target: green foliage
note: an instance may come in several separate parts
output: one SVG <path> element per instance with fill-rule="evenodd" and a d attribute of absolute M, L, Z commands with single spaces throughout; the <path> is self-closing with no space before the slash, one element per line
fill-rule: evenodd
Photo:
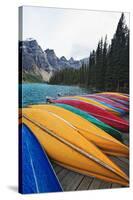
<path fill-rule="evenodd" d="M 109 90 L 115 90 L 119 91 L 128 90 L 129 85 L 128 80 L 129 82 L 129 31 L 125 23 L 124 16 L 123 12 L 122 14 L 118 24 L 116 31 L 112 40 L 111 43 L 108 53 L 107 67 L 106 76 L 106 88 Z"/>
<path fill-rule="evenodd" d="M 112 37 L 111 43 L 112 44 L 108 45 L 107 40 L 107 35 L 104 40 L 104 42 L 102 38 L 101 39 L 98 43 L 96 50 L 97 51 L 93 50 L 94 51 L 90 52 L 89 63 L 90 64 L 86 65 L 83 63 L 81 68 L 77 70 L 75 69 L 69 68 L 59 71 L 54 74 L 50 80 L 50 83 L 57 84 L 59 83 L 64 84 L 81 84 L 87 86 L 91 88 L 95 88 L 99 90 L 116 91 L 128 92 L 129 84 L 129 30 L 125 23 L 124 14 L 122 13 L 121 17 L 118 23 L 116 31 L 113 38 Z"/>
<path fill-rule="evenodd" d="M 34 82 L 33 83 L 39 82 L 43 82 L 42 79 L 42 77 L 38 75 L 34 75 L 29 73 L 23 73 L 22 76 L 22 81 L 25 82 L 32 82 L 30 83 Z"/>
<path fill-rule="evenodd" d="M 86 73 L 87 68 L 86 66 L 82 66 L 79 70 L 71 68 L 66 68 L 57 72 L 51 77 L 50 82 L 52 84 L 58 84 L 58 83 L 70 85 L 73 84 L 82 84 L 86 83 L 83 81 L 88 79 L 84 78 L 82 78 L 88 75 L 88 73 Z"/>

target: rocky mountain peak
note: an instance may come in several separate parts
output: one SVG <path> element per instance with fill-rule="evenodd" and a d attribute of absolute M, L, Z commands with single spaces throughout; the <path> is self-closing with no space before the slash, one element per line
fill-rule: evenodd
<path fill-rule="evenodd" d="M 82 65 L 82 60 L 74 60 L 72 57 L 68 60 L 63 56 L 59 58 L 56 55 L 54 51 L 54 49 L 49 49 L 49 48 L 43 51 L 41 47 L 39 46 L 37 41 L 35 39 L 31 38 L 19 42 L 19 48 L 20 56 L 22 59 L 21 66 L 22 64 L 22 70 L 24 73 L 28 73 L 37 76 L 35 75 L 41 76 L 43 81 L 47 81 L 54 72 L 60 70 L 64 68 L 69 67 L 77 69 L 81 67 Z"/>
<path fill-rule="evenodd" d="M 57 68 L 58 66 L 58 61 L 59 59 L 56 55 L 53 49 L 46 49 L 45 52 L 47 56 L 47 58 L 49 62 L 50 65 L 54 67 L 52 68 Z"/>
<path fill-rule="evenodd" d="M 46 53 L 50 55 L 55 55 L 55 53 L 53 49 L 49 49 L 49 48 L 45 50 Z"/>
<path fill-rule="evenodd" d="M 62 61 L 66 61 L 68 60 L 64 57 L 66 56 L 63 56 L 59 59 Z"/>
<path fill-rule="evenodd" d="M 69 62 L 72 62 L 70 63 L 74 62 L 74 60 L 72 56 L 69 60 Z"/>
<path fill-rule="evenodd" d="M 34 39 L 30 39 L 32 38 L 28 39 L 27 38 L 24 42 L 23 40 L 23 45 L 25 45 L 31 48 L 38 47 L 39 46 L 36 40 Z"/>

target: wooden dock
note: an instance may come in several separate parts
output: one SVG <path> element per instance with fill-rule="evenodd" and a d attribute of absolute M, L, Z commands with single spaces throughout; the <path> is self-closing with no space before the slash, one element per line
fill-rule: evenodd
<path fill-rule="evenodd" d="M 54 169 L 60 182 L 62 186 L 64 191 L 76 191 L 85 190 L 100 189 L 115 188 L 119 188 L 124 187 L 124 186 L 114 183 L 106 182 L 99 179 L 83 175 L 72 171 L 62 167 L 52 162 L 53 166 Z M 128 175 L 129 175 L 129 161 L 127 158 L 110 156 L 111 159 Z M 127 145 L 129 144 L 129 138 L 127 133 L 123 134 L 124 143 Z"/>

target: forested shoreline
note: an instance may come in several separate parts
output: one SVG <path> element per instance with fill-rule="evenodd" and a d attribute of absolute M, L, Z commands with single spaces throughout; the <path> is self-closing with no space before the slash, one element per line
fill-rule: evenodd
<path fill-rule="evenodd" d="M 112 91 L 129 92 L 129 30 L 125 22 L 125 18 L 123 12 L 118 23 L 116 31 L 112 39 L 110 44 L 109 45 L 107 39 L 107 35 L 106 34 L 104 41 L 102 37 L 98 43 L 96 50 L 92 50 L 90 53 L 89 60 L 89 64 L 82 64 L 82 66 L 80 69 L 66 68 L 62 70 L 55 73 L 51 78 L 49 83 L 52 84 L 56 84 L 77 85 L 81 85 L 87 87 L 94 88 L 98 90 L 105 91 Z"/>

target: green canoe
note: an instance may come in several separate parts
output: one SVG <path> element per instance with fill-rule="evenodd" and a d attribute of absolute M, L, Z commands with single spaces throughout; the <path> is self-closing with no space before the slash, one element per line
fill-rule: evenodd
<path fill-rule="evenodd" d="M 86 112 L 72 106 L 66 104 L 56 103 L 53 105 L 61 107 L 74 113 L 81 116 L 82 117 L 90 122 L 94 124 L 109 134 L 113 137 L 119 140 L 119 141 L 123 141 L 122 134 L 121 132 L 108 125 L 96 118 Z"/>

